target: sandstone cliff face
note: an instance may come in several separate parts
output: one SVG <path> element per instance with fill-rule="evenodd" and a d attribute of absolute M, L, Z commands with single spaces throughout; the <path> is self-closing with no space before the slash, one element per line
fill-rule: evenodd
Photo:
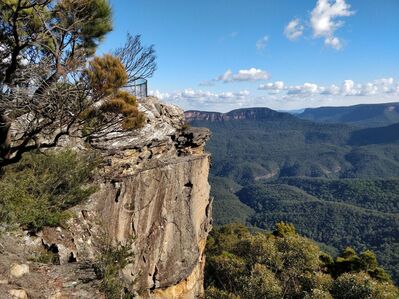
<path fill-rule="evenodd" d="M 202 268 L 203 260 L 203 251 L 207 234 L 210 228 L 210 217 L 209 186 L 207 180 L 209 164 L 208 155 L 196 155 L 160 161 L 161 165 L 140 170 L 137 174 L 127 176 L 105 183 L 99 192 L 95 195 L 98 202 L 98 209 L 110 235 L 114 241 L 124 243 L 133 237 L 134 255 L 134 262 L 124 269 L 124 276 L 127 281 L 133 283 L 135 289 L 145 297 L 157 297 L 158 289 L 162 289 L 162 298 L 167 297 L 165 289 L 178 284 L 188 278 L 192 274 L 196 276 L 193 280 L 194 285 L 187 286 L 185 290 L 181 290 L 183 298 L 197 298 L 201 293 L 202 271 L 196 268 Z M 173 293 L 168 298 L 178 298 Z"/>
<path fill-rule="evenodd" d="M 28 240 L 37 245 L 56 246 L 63 267 L 84 264 L 94 260 L 98 251 L 97 243 L 99 238 L 105 238 L 114 244 L 131 244 L 133 255 L 132 262 L 123 269 L 122 277 L 125 286 L 139 298 L 203 298 L 203 285 L 204 249 L 207 236 L 211 228 L 211 203 L 209 192 L 208 176 L 210 161 L 210 155 L 204 152 L 204 146 L 210 134 L 207 129 L 184 128 L 184 112 L 177 107 L 160 104 L 155 98 L 147 98 L 139 107 L 147 115 L 147 123 L 144 128 L 130 133 L 109 135 L 93 142 L 92 146 L 101 150 L 105 162 L 98 177 L 98 190 L 86 203 L 74 208 L 75 217 L 70 221 L 68 229 L 49 229 L 38 236 L 39 240 Z M 57 286 L 49 287 L 43 295 L 60 294 L 66 298 L 93 297 L 90 291 L 91 286 L 69 289 L 64 287 L 67 280 Z M 34 286 L 26 286 L 19 284 L 30 295 L 40 295 L 40 290 L 29 290 Z M 83 148 L 81 144 L 75 142 L 74 147 Z M 0 283 L 0 292 L 6 289 Z M 0 275 L 1 265 L 5 260 L 0 260 Z M 56 271 L 54 266 L 49 271 Z M 72 273 L 73 269 L 65 269 Z"/>

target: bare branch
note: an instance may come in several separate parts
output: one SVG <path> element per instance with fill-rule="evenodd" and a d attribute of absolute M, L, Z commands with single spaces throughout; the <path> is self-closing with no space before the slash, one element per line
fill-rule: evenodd
<path fill-rule="evenodd" d="M 139 35 L 133 36 L 129 34 L 127 36 L 127 40 L 124 46 L 115 50 L 114 53 L 121 60 L 125 67 L 128 74 L 128 84 L 132 84 L 136 80 L 140 78 L 147 78 L 152 77 L 157 67 L 156 62 L 156 58 L 154 46 L 144 47 L 141 42 L 141 36 Z"/>

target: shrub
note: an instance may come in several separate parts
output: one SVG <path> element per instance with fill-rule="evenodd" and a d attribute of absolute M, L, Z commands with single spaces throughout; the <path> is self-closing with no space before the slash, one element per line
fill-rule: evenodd
<path fill-rule="evenodd" d="M 127 84 L 128 79 L 128 75 L 125 68 L 120 59 L 110 54 L 106 54 L 102 57 L 95 57 L 91 62 L 90 60 L 89 66 L 86 72 L 91 85 L 95 93 L 105 95 L 109 95 L 115 92 L 120 88 Z"/>
<path fill-rule="evenodd" d="M 128 82 L 128 76 L 125 68 L 120 59 L 111 55 L 107 54 L 102 57 L 97 57 L 92 60 L 86 73 L 94 94 L 102 96 L 104 99 L 100 105 L 91 107 L 81 113 L 80 118 L 86 122 L 82 131 L 84 136 L 101 132 L 103 130 L 114 130 L 113 126 L 120 124 L 125 131 L 142 127 L 145 121 L 145 117 L 143 113 L 138 110 L 137 106 L 136 97 L 128 92 L 120 89 Z"/>
<path fill-rule="evenodd" d="M 352 299 L 367 298 L 379 298 L 394 299 L 398 298 L 399 294 L 397 289 L 394 285 L 387 283 L 382 283 L 375 280 L 370 277 L 367 273 L 363 272 L 357 273 L 345 273 L 339 277 L 334 281 L 333 286 L 331 292 L 334 298 Z"/>
<path fill-rule="evenodd" d="M 276 230 L 272 233 L 259 232 L 251 233 L 249 229 L 239 224 L 231 224 L 212 231 L 210 235 L 206 250 L 205 283 L 207 298 L 239 298 L 243 299 L 264 298 L 305 298 L 309 299 L 354 298 L 363 299 L 398 298 L 398 289 L 384 276 L 384 272 L 378 265 L 375 254 L 370 251 L 363 252 L 359 257 L 352 248 L 345 249 L 340 257 L 334 260 L 323 252 L 313 241 L 297 234 L 293 225 L 281 222 L 276 225 Z"/>
<path fill-rule="evenodd" d="M 22 227 L 36 232 L 45 226 L 62 226 L 71 215 L 67 210 L 71 207 L 85 200 L 94 192 L 94 188 L 88 185 L 95 165 L 95 161 L 92 157 L 80 155 L 73 151 L 69 150 L 64 150 L 42 154 L 38 153 L 32 154 L 26 154 L 20 162 L 16 164 L 5 168 L 5 172 L 0 179 L 0 221 L 4 223 L 21 225 Z"/>
<path fill-rule="evenodd" d="M 41 249 L 34 253 L 32 255 L 29 259 L 31 261 L 39 263 L 48 264 L 56 264 L 58 265 L 60 263 L 58 254 L 50 250 L 48 250 L 44 248 Z"/>
<path fill-rule="evenodd" d="M 101 289 L 105 294 L 107 298 L 114 299 L 121 299 L 119 298 L 127 299 L 134 298 L 124 287 L 120 273 L 126 265 L 130 263 L 133 256 L 131 249 L 131 241 L 124 244 L 119 243 L 117 246 L 113 246 L 110 242 L 108 242 L 101 245 L 101 250 L 95 268 L 98 278 L 101 279 Z M 104 239 L 108 241 L 108 238 Z"/>
<path fill-rule="evenodd" d="M 248 298 L 252 299 L 263 298 L 277 299 L 282 297 L 282 289 L 278 280 L 275 276 L 274 273 L 265 266 L 261 264 L 255 264 L 252 268 L 250 275 L 244 279 L 243 292 L 242 298 Z"/>
<path fill-rule="evenodd" d="M 207 288 L 205 292 L 205 298 L 210 299 L 241 299 L 241 297 L 227 291 L 221 290 L 215 287 L 211 286 Z"/>

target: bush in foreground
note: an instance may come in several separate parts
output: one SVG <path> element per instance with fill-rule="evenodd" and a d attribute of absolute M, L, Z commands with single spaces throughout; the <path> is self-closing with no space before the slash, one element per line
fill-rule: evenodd
<path fill-rule="evenodd" d="M 33 231 L 37 231 L 46 226 L 61 226 L 70 216 L 67 209 L 85 200 L 94 192 L 94 188 L 88 185 L 95 165 L 94 159 L 89 157 L 80 155 L 70 150 L 62 150 L 64 151 L 30 154 L 26 154 L 20 162 L 14 165 L 11 165 L 6 168 L 0 179 L 0 223 L 16 224 Z"/>
<path fill-rule="evenodd" d="M 335 260 L 321 251 L 319 247 L 311 240 L 297 234 L 293 225 L 282 223 L 277 223 L 274 233 L 252 233 L 243 225 L 233 224 L 222 227 L 213 231 L 208 239 L 205 279 L 206 294 L 207 298 L 239 298 L 243 299 L 262 298 L 385 298 L 398 298 L 399 294 L 398 289 L 393 285 L 385 271 L 379 267 L 374 253 L 367 251 L 358 256 L 353 249 L 347 248 Z"/>

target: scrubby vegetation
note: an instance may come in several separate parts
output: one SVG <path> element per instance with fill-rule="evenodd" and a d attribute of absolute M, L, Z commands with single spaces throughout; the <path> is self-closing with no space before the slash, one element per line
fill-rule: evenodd
<path fill-rule="evenodd" d="M 130 263 L 133 256 L 131 249 L 131 242 L 124 244 L 113 245 L 109 242 L 103 242 L 99 255 L 95 267 L 98 278 L 101 279 L 101 289 L 105 294 L 107 298 L 129 299 L 134 297 L 125 289 L 120 273 L 125 266 Z M 108 241 L 108 237 L 104 239 Z"/>
<path fill-rule="evenodd" d="M 95 57 L 89 64 L 86 74 L 93 89 L 97 96 L 103 99 L 102 103 L 97 107 L 90 107 L 82 113 L 81 118 L 85 120 L 84 135 L 89 135 L 100 131 L 103 126 L 110 128 L 114 125 L 120 123 L 123 129 L 128 130 L 138 128 L 144 124 L 145 118 L 143 113 L 138 111 L 136 97 L 128 92 L 120 89 L 128 83 L 128 74 L 126 69 L 119 58 L 108 53 L 102 57 Z M 121 114 L 123 118 L 121 122 L 119 118 Z"/>
<path fill-rule="evenodd" d="M 4 223 L 20 225 L 26 229 L 37 231 L 46 226 L 62 226 L 65 221 L 70 217 L 69 208 L 85 200 L 95 190 L 89 184 L 95 164 L 95 158 L 81 155 L 70 150 L 64 150 L 55 152 L 39 153 L 26 154 L 20 162 L 14 165 L 5 168 L 5 172 L 0 179 L 0 221 Z"/>
<path fill-rule="evenodd" d="M 370 251 L 364 251 L 360 256 L 351 248 L 345 249 L 340 256 L 334 259 L 324 252 L 312 241 L 297 234 L 293 225 L 282 223 L 278 223 L 273 233 L 267 233 L 261 232 L 251 233 L 249 229 L 240 224 L 230 224 L 214 230 L 209 237 L 207 247 L 207 259 L 205 279 L 207 298 L 223 299 L 269 298 L 388 298 L 395 299 L 399 294 L 398 289 L 392 284 L 388 275 L 383 269 L 379 267 L 374 253 Z"/>

